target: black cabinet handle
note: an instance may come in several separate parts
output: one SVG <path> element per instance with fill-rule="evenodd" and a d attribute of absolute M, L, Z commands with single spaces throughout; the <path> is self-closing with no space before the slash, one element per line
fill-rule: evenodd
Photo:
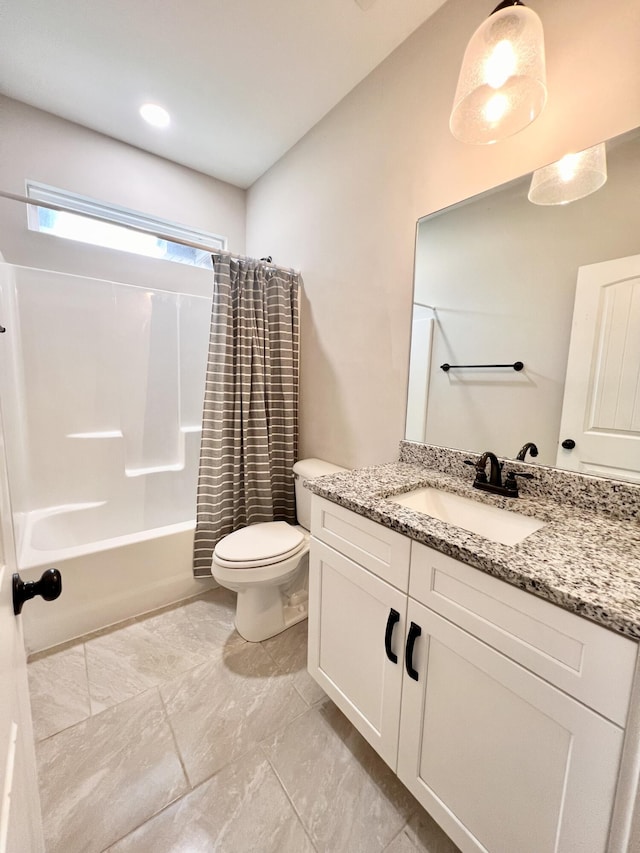
<path fill-rule="evenodd" d="M 43 573 L 39 581 L 35 582 L 24 582 L 17 573 L 13 573 L 13 607 L 15 616 L 20 614 L 24 603 L 37 595 L 42 596 L 45 600 L 49 601 L 57 599 L 61 593 L 62 588 L 61 573 L 56 569 L 50 568 Z"/>
<path fill-rule="evenodd" d="M 406 670 L 409 676 L 414 680 L 418 681 L 419 675 L 417 671 L 413 667 L 413 652 L 416 639 L 421 635 L 422 631 L 421 627 L 412 621 L 410 627 L 408 634 L 406 648 Z"/>
<path fill-rule="evenodd" d="M 394 653 L 391 648 L 391 644 L 394 627 L 400 620 L 400 613 L 391 607 L 387 620 L 385 634 L 385 649 L 387 657 L 392 663 L 397 664 L 398 660 L 397 654 Z"/>
<path fill-rule="evenodd" d="M 571 450 L 575 448 L 576 444 L 574 440 L 569 438 L 562 441 L 561 445 L 564 449 Z"/>

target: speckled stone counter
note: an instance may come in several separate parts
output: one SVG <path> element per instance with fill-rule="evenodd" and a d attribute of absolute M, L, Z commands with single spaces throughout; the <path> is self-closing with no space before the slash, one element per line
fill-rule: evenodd
<path fill-rule="evenodd" d="M 461 458 L 452 465 L 449 457 L 432 466 L 407 462 L 399 462 L 320 477 L 306 482 L 312 492 L 410 537 L 415 540 L 633 639 L 640 640 L 640 527 L 637 514 L 640 489 L 610 482 L 603 494 L 614 493 L 614 486 L 621 485 L 615 507 L 601 507 L 601 500 L 592 498 L 568 502 L 567 493 L 573 494 L 571 483 L 565 480 L 558 491 L 549 490 L 556 500 L 542 497 L 539 484 L 517 499 L 497 497 L 472 488 L 473 471 L 461 465 L 465 454 L 458 454 Z M 386 498 L 424 486 L 430 486 L 469 497 L 477 501 L 537 518 L 546 525 L 515 546 L 503 545 L 391 502 Z M 535 466 L 513 465 L 515 470 L 534 470 Z M 401 457 L 407 454 L 402 446 Z"/>

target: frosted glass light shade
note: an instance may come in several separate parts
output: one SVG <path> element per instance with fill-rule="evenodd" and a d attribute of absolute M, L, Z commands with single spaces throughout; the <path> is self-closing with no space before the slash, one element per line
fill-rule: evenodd
<path fill-rule="evenodd" d="M 604 185 L 607 179 L 606 149 L 604 142 L 580 152 L 568 154 L 559 161 L 537 170 L 533 174 L 528 197 L 532 203 L 540 205 L 559 205 L 566 204 L 584 197 L 594 192 Z"/>
<path fill-rule="evenodd" d="M 476 30 L 467 47 L 462 64 L 450 119 L 450 131 L 460 141 L 472 144 L 490 144 L 517 133 L 533 121 L 542 112 L 547 96 L 544 44 L 542 24 L 536 13 L 523 5 L 509 5 L 498 9 Z"/>

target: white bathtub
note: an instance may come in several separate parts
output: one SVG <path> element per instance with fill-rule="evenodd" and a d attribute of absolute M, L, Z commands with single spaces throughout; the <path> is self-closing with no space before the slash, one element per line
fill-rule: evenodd
<path fill-rule="evenodd" d="M 63 591 L 59 599 L 51 603 L 35 598 L 22 610 L 27 649 L 30 653 L 44 649 L 204 591 L 214 585 L 213 579 L 195 579 L 192 574 L 193 520 L 146 530 L 135 530 L 136 518 L 116 518 L 106 501 L 62 506 L 31 512 L 16 521 L 19 572 L 24 580 L 37 580 L 46 568 L 55 567 L 61 571 Z M 122 536 L 123 529 L 131 531 Z"/>

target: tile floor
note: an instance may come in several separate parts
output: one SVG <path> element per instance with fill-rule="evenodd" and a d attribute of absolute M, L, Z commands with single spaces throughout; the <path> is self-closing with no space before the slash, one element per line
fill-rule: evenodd
<path fill-rule="evenodd" d="M 233 594 L 220 589 L 46 654 L 34 657 L 29 672 L 47 853 L 314 853 L 458 853 L 456 849 L 306 672 L 306 621 L 261 644 L 248 644 L 233 630 Z"/>

